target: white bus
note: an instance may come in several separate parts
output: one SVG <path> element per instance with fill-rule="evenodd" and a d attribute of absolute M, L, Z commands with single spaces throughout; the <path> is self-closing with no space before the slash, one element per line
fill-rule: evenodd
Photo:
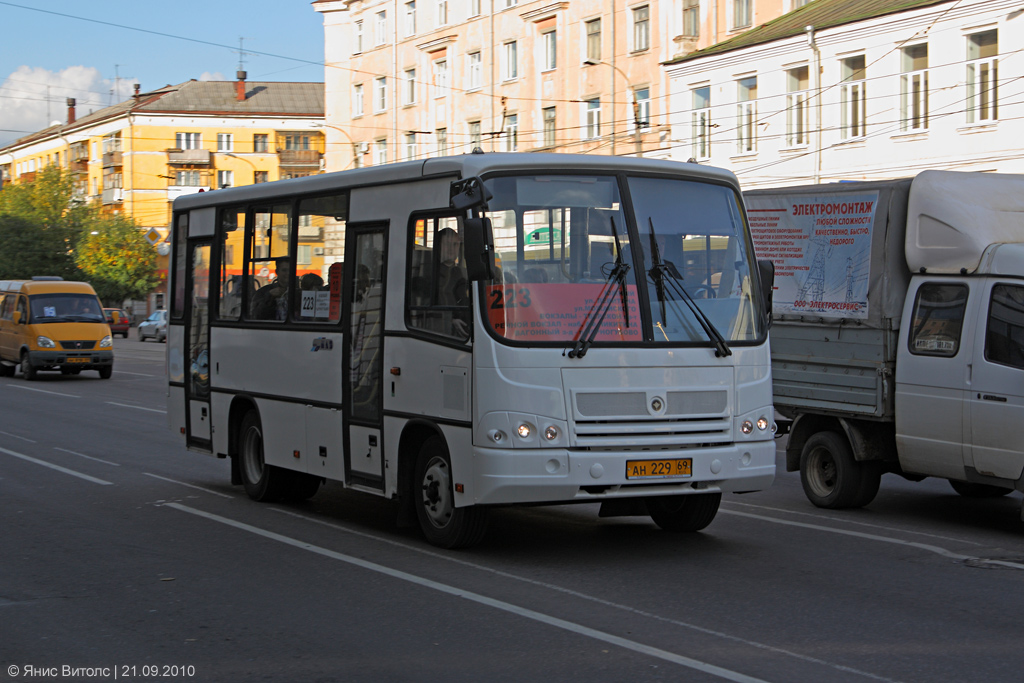
<path fill-rule="evenodd" d="M 192 195 L 175 200 L 168 355 L 170 423 L 185 436 L 187 448 L 231 460 L 231 479 L 256 500 L 307 499 L 327 480 L 397 501 L 399 521 L 418 524 L 429 542 L 449 549 L 480 540 L 492 505 L 601 503 L 600 516 L 647 515 L 667 531 L 696 531 L 713 521 L 723 492 L 753 492 L 770 486 L 776 470 L 768 334 L 772 272 L 769 262 L 756 263 L 737 181 L 726 171 L 675 162 L 602 156 L 480 153 L 361 169 Z"/>

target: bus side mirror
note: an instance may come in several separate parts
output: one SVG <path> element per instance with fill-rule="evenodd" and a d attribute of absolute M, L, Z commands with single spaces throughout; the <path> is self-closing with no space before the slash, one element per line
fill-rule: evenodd
<path fill-rule="evenodd" d="M 452 182 L 450 189 L 450 207 L 459 211 L 471 209 L 486 209 L 486 204 L 493 196 L 486 188 L 478 177 L 472 177 L 464 180 Z"/>
<path fill-rule="evenodd" d="M 467 218 L 461 219 L 467 277 L 471 281 L 489 280 L 494 279 L 494 261 L 492 228 L 490 219 L 485 217 L 478 218 Z"/>
<path fill-rule="evenodd" d="M 767 318 L 770 325 L 772 316 L 775 269 L 774 264 L 770 259 L 757 260 L 762 298 Z"/>

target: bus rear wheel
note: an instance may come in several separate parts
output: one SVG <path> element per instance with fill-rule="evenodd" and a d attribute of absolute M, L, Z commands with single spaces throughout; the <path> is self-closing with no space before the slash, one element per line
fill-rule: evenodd
<path fill-rule="evenodd" d="M 487 509 L 473 506 L 456 508 L 454 502 L 450 455 L 443 439 L 436 435 L 428 438 L 423 444 L 417 457 L 415 472 L 415 483 L 413 493 L 418 521 L 424 535 L 432 545 L 448 549 L 469 547 L 479 542 L 486 531 Z"/>
<path fill-rule="evenodd" d="M 706 528 L 716 516 L 721 500 L 721 492 L 711 493 L 648 497 L 646 501 L 648 513 L 652 519 L 661 529 L 671 532 L 695 532 Z"/>
<path fill-rule="evenodd" d="M 261 422 L 257 411 L 251 409 L 243 418 L 239 431 L 238 439 L 240 464 L 239 468 L 243 484 L 249 497 L 257 501 L 270 502 L 278 499 L 281 495 L 287 472 L 277 467 L 265 464 Z"/>

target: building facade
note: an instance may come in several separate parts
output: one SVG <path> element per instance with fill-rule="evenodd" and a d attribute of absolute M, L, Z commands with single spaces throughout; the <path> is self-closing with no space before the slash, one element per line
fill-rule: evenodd
<path fill-rule="evenodd" d="M 665 65 L 671 92 L 672 158 L 724 167 L 734 171 L 747 188 L 841 181 L 909 177 L 926 168 L 1024 173 L 1024 123 L 1021 119 L 1020 81 L 1024 73 L 1024 19 L 1018 3 L 1001 0 L 924 0 L 896 3 L 875 0 L 816 0 L 790 14 L 716 46 L 672 60 Z"/>
<path fill-rule="evenodd" d="M 161 252 L 166 249 L 159 246 L 169 231 L 173 199 L 186 194 L 320 173 L 323 169 L 324 133 L 323 83 L 248 82 L 240 71 L 236 82 L 190 81 L 145 93 L 138 91 L 129 100 L 77 118 L 74 100 L 69 98 L 67 120 L 0 148 L 0 171 L 4 183 L 29 181 L 46 165 L 57 164 L 71 172 L 81 200 L 99 202 L 105 211 L 132 217 Z M 157 291 L 147 301 L 147 310 L 163 307 L 163 291 Z M 166 273 L 166 254 L 161 253 L 161 269 Z M 317 255 L 322 262 L 324 249 Z"/>
<path fill-rule="evenodd" d="M 660 63 L 743 32 L 803 3 L 799 0 L 611 0 L 588 3 L 559 0 L 316 0 L 312 6 L 324 16 L 326 67 L 327 169 L 336 170 L 432 156 L 466 153 L 478 147 L 486 151 L 538 151 L 665 156 L 669 153 L 667 79 Z"/>

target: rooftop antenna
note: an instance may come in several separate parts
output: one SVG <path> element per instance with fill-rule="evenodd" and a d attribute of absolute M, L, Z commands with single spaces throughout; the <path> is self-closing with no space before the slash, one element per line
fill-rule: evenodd
<path fill-rule="evenodd" d="M 245 71 L 244 64 L 244 56 L 255 56 L 255 53 L 250 53 L 245 51 L 243 46 L 245 38 L 240 36 L 239 39 L 239 44 L 238 55 L 239 53 L 238 71 Z"/>

